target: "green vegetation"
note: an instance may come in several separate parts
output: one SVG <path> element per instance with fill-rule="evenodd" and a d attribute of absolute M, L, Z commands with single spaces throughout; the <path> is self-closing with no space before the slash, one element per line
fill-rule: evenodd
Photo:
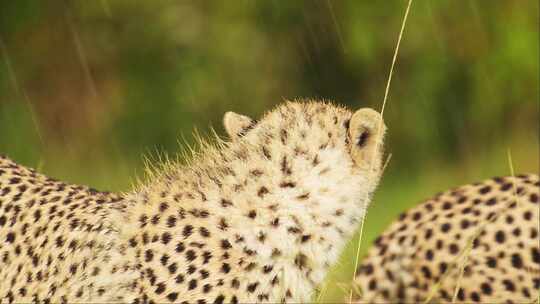
<path fill-rule="evenodd" d="M 55 177 L 108 190 L 128 191 L 137 176 L 143 176 L 143 155 L 155 159 L 160 153 L 175 154 L 183 148 L 177 142 L 193 142 L 192 129 L 208 134 L 211 125 L 222 135 L 221 118 L 225 111 L 232 110 L 256 117 L 283 100 L 303 97 L 330 99 L 353 108 L 366 107 L 380 108 L 390 64 L 406 1 L 170 1 L 162 0 L 142 2 L 123 0 L 77 1 L 41 1 L 20 0 L 0 2 L 0 153 Z M 511 148 L 516 172 L 539 172 L 539 122 L 538 1 L 459 1 L 414 1 L 401 47 L 385 116 L 389 131 L 386 147 L 392 158 L 368 215 L 361 247 L 363 254 L 377 234 L 405 209 L 443 189 L 496 175 L 510 174 L 505 152 Z M 348 293 L 357 245 L 355 240 L 347 249 L 341 262 L 331 275 L 321 301 L 339 301 Z"/>

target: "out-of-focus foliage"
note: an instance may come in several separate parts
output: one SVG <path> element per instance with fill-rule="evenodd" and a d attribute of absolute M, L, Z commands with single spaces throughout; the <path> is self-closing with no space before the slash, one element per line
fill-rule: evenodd
<path fill-rule="evenodd" d="M 211 125 L 221 133 L 221 116 L 228 109 L 257 117 L 283 100 L 305 97 L 329 99 L 356 108 L 368 106 L 380 108 L 390 64 L 405 7 L 406 1 L 315 0 L 303 1 L 165 1 L 98 0 L 94 1 L 44 1 L 18 0 L 0 2 L 0 153 L 59 178 L 113 190 L 127 190 L 135 175 L 141 175 L 143 155 L 173 154 L 180 150 L 178 142 L 192 142 L 192 130 L 197 127 L 204 135 Z M 405 33 L 385 114 L 389 129 L 387 149 L 393 155 L 373 207 L 369 213 L 362 252 L 373 237 L 400 211 L 437 190 L 489 176 L 509 174 L 506 150 L 511 149 L 516 170 L 538 172 L 538 73 L 538 2 L 530 0 L 490 1 L 426 1 L 414 1 Z M 352 243 L 323 299 L 340 300 L 340 283 L 350 279 L 356 243 Z"/>

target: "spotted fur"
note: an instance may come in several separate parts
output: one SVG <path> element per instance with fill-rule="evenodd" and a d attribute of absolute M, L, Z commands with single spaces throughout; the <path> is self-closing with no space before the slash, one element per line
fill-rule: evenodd
<path fill-rule="evenodd" d="M 144 185 L 125 195 L 105 193 L 56 181 L 14 163 L 5 157 L 0 160 L 0 299 L 9 302 L 102 302 L 164 303 L 306 302 L 334 262 L 360 221 L 380 177 L 382 148 L 381 141 L 361 134 L 376 134 L 377 128 L 383 125 L 377 112 L 365 109 L 353 113 L 343 108 L 320 102 L 290 102 L 279 107 L 245 129 L 242 124 L 231 123 L 227 129 L 235 130 L 232 142 L 218 142 L 217 147 L 207 146 L 186 165 L 172 164 L 153 175 Z"/>
<path fill-rule="evenodd" d="M 431 303 L 451 303 L 457 289 L 456 303 L 533 303 L 539 295 L 540 281 L 540 228 L 539 177 L 535 174 L 513 177 L 496 178 L 460 187 L 437 195 L 403 214 L 378 238 L 359 268 L 355 282 L 362 293 L 354 301 L 361 303 L 404 303 L 423 302 L 433 294 Z"/>

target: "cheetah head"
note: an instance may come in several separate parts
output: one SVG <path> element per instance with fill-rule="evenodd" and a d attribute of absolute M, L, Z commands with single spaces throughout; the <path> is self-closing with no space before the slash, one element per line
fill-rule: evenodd
<path fill-rule="evenodd" d="M 323 102 L 310 102 L 306 103 L 288 102 L 286 104 L 267 114 L 259 121 L 234 112 L 227 112 L 224 116 L 224 129 L 232 141 L 253 141 L 253 138 L 265 138 L 265 143 L 271 143 L 274 136 L 279 136 L 281 143 L 285 149 L 295 149 L 296 155 L 305 152 L 315 152 L 314 164 L 320 161 L 316 151 L 331 150 L 340 156 L 335 159 L 344 160 L 350 167 L 352 173 L 364 175 L 372 190 L 378 184 L 382 171 L 383 143 L 386 127 L 380 114 L 371 108 L 362 108 L 353 113 L 345 108 Z"/>
<path fill-rule="evenodd" d="M 316 246 L 306 242 L 303 254 L 314 264 L 333 265 L 345 244 L 353 234 L 364 215 L 368 204 L 381 176 L 381 162 L 383 154 L 382 140 L 386 129 L 380 114 L 373 110 L 365 108 L 353 112 L 339 106 L 322 102 L 288 102 L 265 114 L 259 121 L 229 111 L 224 118 L 225 129 L 232 141 L 231 146 L 243 151 L 254 151 L 259 160 L 255 166 L 263 175 L 250 177 L 261 188 L 253 191 L 262 195 L 256 211 L 261 223 L 279 223 L 280 227 L 274 227 L 275 246 L 284 252 L 294 252 L 298 243 L 310 238 Z M 313 270 L 315 282 L 322 278 Z M 266 206 L 279 206 L 269 210 Z M 276 232 L 283 228 L 282 235 Z M 247 172 L 236 176 L 247 176 Z M 284 239 L 291 240 L 289 245 Z"/>

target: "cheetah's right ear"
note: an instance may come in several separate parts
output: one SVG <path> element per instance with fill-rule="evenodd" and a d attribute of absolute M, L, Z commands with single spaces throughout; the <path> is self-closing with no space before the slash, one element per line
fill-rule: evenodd
<path fill-rule="evenodd" d="M 355 112 L 352 116 L 349 122 L 349 127 L 348 131 L 349 141 L 351 148 L 352 157 L 358 166 L 367 167 L 375 165 L 376 168 L 377 164 L 370 164 L 374 161 L 380 162 L 380 157 L 374 159 L 374 156 L 380 156 L 382 152 L 382 142 L 386 129 L 385 125 L 380 114 L 374 110 L 368 108 L 364 108 Z"/>
<path fill-rule="evenodd" d="M 255 121 L 250 118 L 249 117 L 232 112 L 226 112 L 224 116 L 224 126 L 226 132 L 232 140 L 236 140 L 244 135 L 250 129 L 255 125 Z"/>

